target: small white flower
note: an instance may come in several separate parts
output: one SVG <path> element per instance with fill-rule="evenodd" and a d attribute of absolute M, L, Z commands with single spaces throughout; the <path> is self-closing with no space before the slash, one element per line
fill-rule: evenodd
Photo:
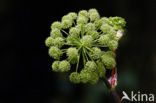
<path fill-rule="evenodd" d="M 124 35 L 123 34 L 121 30 L 118 30 L 116 36 L 120 38 Z"/>

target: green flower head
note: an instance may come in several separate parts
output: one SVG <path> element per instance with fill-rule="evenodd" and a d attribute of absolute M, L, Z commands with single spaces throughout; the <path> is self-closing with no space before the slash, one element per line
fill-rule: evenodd
<path fill-rule="evenodd" d="M 97 61 L 97 71 L 100 78 L 104 77 L 106 73 L 106 71 L 105 67 L 103 63 L 99 61 Z"/>
<path fill-rule="evenodd" d="M 87 63 L 86 61 L 85 68 L 83 68 L 90 72 L 92 72 L 96 71 L 97 66 L 95 62 L 91 61 L 88 61 Z"/>
<path fill-rule="evenodd" d="M 59 69 L 59 65 L 60 61 L 54 61 L 52 65 L 52 67 L 53 71 L 57 72 L 61 71 Z"/>
<path fill-rule="evenodd" d="M 49 50 L 49 55 L 55 59 L 60 59 L 60 57 L 61 57 L 63 53 L 58 47 L 52 46 L 51 46 Z"/>
<path fill-rule="evenodd" d="M 86 83 L 90 81 L 92 76 L 91 73 L 86 71 L 87 70 L 82 69 L 80 73 L 80 78 L 82 83 Z"/>
<path fill-rule="evenodd" d="M 80 83 L 80 74 L 76 72 L 74 72 L 70 74 L 69 78 L 71 82 L 76 83 L 74 84 Z"/>
<path fill-rule="evenodd" d="M 61 22 L 55 21 L 57 22 L 52 23 L 51 28 L 52 29 L 56 29 L 56 28 L 60 30 L 62 27 L 62 26 Z"/>
<path fill-rule="evenodd" d="M 103 45 L 107 45 L 110 40 L 109 36 L 107 35 L 101 35 L 99 39 L 99 43 Z"/>
<path fill-rule="evenodd" d="M 64 60 L 60 62 L 59 65 L 59 70 L 62 72 L 69 71 L 71 67 L 69 62 L 65 60 Z"/>
<path fill-rule="evenodd" d="M 113 69 L 116 65 L 115 59 L 109 55 L 102 55 L 102 57 L 101 58 L 103 63 L 106 67 L 106 69 Z"/>
<path fill-rule="evenodd" d="M 54 39 L 58 37 L 62 37 L 62 34 L 60 30 L 56 28 L 54 29 L 52 29 L 51 33 L 51 37 Z"/>
<path fill-rule="evenodd" d="M 95 60 L 101 59 L 100 58 L 102 54 L 102 53 L 101 49 L 97 47 L 93 47 L 92 49 L 93 51 L 91 53 L 92 58 Z"/>
<path fill-rule="evenodd" d="M 53 46 L 54 40 L 52 37 L 48 37 L 45 41 L 45 45 L 48 47 Z"/>
<path fill-rule="evenodd" d="M 58 37 L 54 39 L 54 43 L 53 44 L 59 48 L 61 48 L 64 44 L 64 39 L 62 37 Z"/>
<path fill-rule="evenodd" d="M 67 52 L 68 60 L 73 64 L 75 64 L 77 62 L 78 56 L 78 50 L 76 48 L 72 47 L 70 48 L 68 48 Z"/>
<path fill-rule="evenodd" d="M 82 45 L 90 47 L 93 45 L 94 41 L 93 42 L 93 37 L 89 35 L 86 35 L 81 39 Z"/>
<path fill-rule="evenodd" d="M 115 62 L 116 55 L 114 52 L 118 47 L 119 39 L 120 41 L 123 36 L 124 30 L 126 23 L 124 19 L 120 17 L 101 17 L 96 9 L 92 9 L 88 10 L 82 10 L 77 13 L 73 12 L 67 13 L 69 14 L 64 15 L 60 21 L 56 21 L 51 24 L 51 29 L 50 36 L 47 37 L 45 41 L 45 45 L 49 48 L 49 56 L 53 58 L 55 60 L 52 64 L 52 70 L 56 72 L 65 72 L 70 71 L 72 66 L 72 72 L 70 72 L 69 79 L 71 82 L 76 84 L 80 83 L 97 84 L 99 80 L 105 78 L 108 69 L 110 70 L 116 67 L 116 60 Z"/>

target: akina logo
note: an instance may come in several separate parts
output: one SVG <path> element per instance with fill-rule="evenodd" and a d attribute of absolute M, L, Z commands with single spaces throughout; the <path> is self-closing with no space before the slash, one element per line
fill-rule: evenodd
<path fill-rule="evenodd" d="M 138 102 L 136 101 L 141 102 L 149 102 L 147 103 L 152 102 L 154 101 L 154 94 L 150 93 L 152 94 L 148 94 L 142 93 L 139 91 L 136 93 L 133 91 L 131 91 L 131 95 L 128 95 L 125 91 L 121 92 L 123 93 L 123 98 L 122 96 L 121 101 L 128 100 L 129 101 L 133 101 Z"/>

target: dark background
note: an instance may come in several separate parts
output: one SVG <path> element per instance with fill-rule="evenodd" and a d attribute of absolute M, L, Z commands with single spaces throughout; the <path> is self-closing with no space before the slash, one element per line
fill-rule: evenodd
<path fill-rule="evenodd" d="M 143 93 L 151 93 L 156 94 L 156 25 L 156 2 L 151 0 L 141 0 L 143 1 L 135 0 L 97 0 L 93 1 L 89 0 L 66 0 L 62 1 L 58 0 L 48 0 L 50 1 L 42 0 L 35 1 L 21 0 L 0 0 L 0 57 L 1 61 L 0 70 L 0 103 L 8 103 L 6 102 L 15 103 L 74 103 L 100 103 L 105 102 L 110 103 L 114 103 L 114 101 L 102 83 L 95 86 L 85 85 L 80 84 L 78 85 L 74 85 L 68 81 L 68 75 L 61 73 L 56 73 L 52 72 L 51 68 L 51 64 L 53 60 L 48 56 L 48 49 L 45 45 L 44 42 L 50 31 L 50 26 L 53 21 L 61 20 L 61 17 L 71 11 L 77 12 L 80 10 L 85 9 L 96 8 L 99 12 L 101 16 L 120 16 L 124 18 L 127 22 L 127 35 L 120 41 L 120 45 L 117 51 L 118 73 L 119 81 L 117 89 L 118 93 L 122 96 L 122 91 L 140 91 Z"/>

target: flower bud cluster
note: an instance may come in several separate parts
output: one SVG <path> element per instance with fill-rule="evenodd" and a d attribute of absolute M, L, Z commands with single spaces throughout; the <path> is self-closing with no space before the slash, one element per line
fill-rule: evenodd
<path fill-rule="evenodd" d="M 46 46 L 48 47 L 53 46 L 54 40 L 52 37 L 48 37 L 45 41 Z"/>
<path fill-rule="evenodd" d="M 72 67 L 76 66 L 74 72 L 72 68 L 72 72 L 73 71 L 69 76 L 69 80 L 74 83 L 85 83 L 94 84 L 98 83 L 99 79 L 105 77 L 107 69 L 113 69 L 116 65 L 116 60 L 115 62 L 116 55 L 113 51 L 117 49 L 119 40 L 120 40 L 123 35 L 126 23 L 124 19 L 120 17 L 101 17 L 96 9 L 91 9 L 89 10 L 82 10 L 78 12 L 78 14 L 74 12 L 71 12 L 62 17 L 61 21 L 57 21 L 52 23 L 51 28 L 50 35 L 45 41 L 45 45 L 50 48 L 49 49 L 49 56 L 56 60 L 52 63 L 52 70 L 56 72 L 66 72 L 70 70 L 71 69 L 71 65 L 72 63 Z M 81 70 L 79 66 L 79 65 L 83 66 Z M 60 60 L 63 59 L 65 60 Z"/>
<path fill-rule="evenodd" d="M 97 47 L 93 47 L 92 49 L 93 51 L 91 53 L 92 58 L 95 60 L 101 59 L 100 58 L 102 54 L 102 53 L 101 49 Z"/>
<path fill-rule="evenodd" d="M 77 24 L 86 24 L 88 21 L 88 12 L 86 10 L 82 10 L 78 13 Z"/>
<path fill-rule="evenodd" d="M 49 55 L 55 59 L 60 59 L 60 57 L 61 57 L 63 53 L 58 47 L 52 46 L 51 46 L 49 50 Z"/>
<path fill-rule="evenodd" d="M 78 50 L 76 48 L 72 47 L 71 47 L 69 48 L 68 48 L 67 52 L 68 60 L 73 64 L 75 64 L 77 62 L 78 56 Z"/>
<path fill-rule="evenodd" d="M 83 84 L 84 83 L 97 84 L 99 80 L 99 77 L 97 73 L 95 72 L 88 71 L 84 69 L 82 69 L 79 75 L 80 75 L 80 80 Z"/>
<path fill-rule="evenodd" d="M 62 29 L 62 25 L 61 22 L 57 21 L 53 23 L 52 22 L 51 29 L 60 29 L 58 30 Z"/>
<path fill-rule="evenodd" d="M 113 69 L 116 65 L 115 57 L 114 59 L 111 55 L 105 54 L 101 56 L 102 61 L 103 63 L 106 67 L 106 69 Z"/>
<path fill-rule="evenodd" d="M 52 29 L 51 33 L 51 37 L 54 39 L 58 37 L 62 37 L 62 34 L 60 30 L 56 28 L 54 29 Z"/>
<path fill-rule="evenodd" d="M 69 62 L 65 60 L 61 61 L 54 61 L 52 65 L 52 67 L 53 71 L 58 72 L 64 72 L 69 71 L 71 67 Z"/>
<path fill-rule="evenodd" d="M 90 9 L 89 12 L 90 21 L 92 22 L 100 19 L 100 16 L 96 9 Z"/>
<path fill-rule="evenodd" d="M 93 37 L 90 35 L 86 35 L 82 37 L 84 38 L 81 39 L 82 44 L 85 46 L 91 47 L 92 46 L 94 42 L 93 41 Z"/>
<path fill-rule="evenodd" d="M 118 17 L 109 17 L 110 22 L 110 26 L 111 25 L 117 30 L 123 29 L 125 27 L 126 23 L 124 18 Z"/>

